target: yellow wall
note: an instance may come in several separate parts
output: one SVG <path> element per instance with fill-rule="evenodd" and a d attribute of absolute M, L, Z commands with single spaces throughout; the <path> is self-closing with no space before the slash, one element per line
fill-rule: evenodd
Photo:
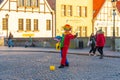
<path fill-rule="evenodd" d="M 72 32 L 74 33 L 78 32 L 77 27 L 80 26 L 87 26 L 87 37 L 88 35 L 89 37 L 92 32 L 92 18 L 93 14 L 92 16 L 93 12 L 93 8 L 92 5 L 93 7 L 93 2 L 92 1 L 94 0 L 56 0 L 56 35 L 61 35 L 62 31 L 61 32 L 61 27 L 65 25 L 66 24 L 70 24 L 71 25 L 73 29 Z M 72 13 L 73 15 L 68 17 L 64 16 L 61 16 L 61 5 L 72 5 Z M 78 6 L 87 6 L 87 17 L 77 17 L 76 14 L 76 7 Z"/>

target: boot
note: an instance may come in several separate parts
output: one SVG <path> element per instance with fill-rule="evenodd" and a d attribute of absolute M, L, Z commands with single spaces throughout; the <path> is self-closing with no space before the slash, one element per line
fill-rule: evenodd
<path fill-rule="evenodd" d="M 99 59 L 103 59 L 103 55 L 101 55 Z"/>
<path fill-rule="evenodd" d="M 69 67 L 69 64 L 64 65 L 67 67 Z"/>
<path fill-rule="evenodd" d="M 57 68 L 64 68 L 64 65 L 61 65 Z"/>

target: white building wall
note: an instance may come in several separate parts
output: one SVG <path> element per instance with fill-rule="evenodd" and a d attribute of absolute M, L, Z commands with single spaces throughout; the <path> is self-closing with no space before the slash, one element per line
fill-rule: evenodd
<path fill-rule="evenodd" d="M 18 11 L 17 13 L 16 6 L 16 3 L 15 2 L 11 2 L 10 9 L 11 9 L 14 11 L 10 11 L 8 10 L 9 11 L 1 10 L 0 13 L 0 24 L 1 22 L 0 27 L 0 31 L 4 33 L 3 34 L 6 38 L 7 32 L 7 31 L 2 30 L 2 19 L 5 18 L 6 13 L 7 14 L 9 15 L 8 22 L 8 33 L 11 32 L 15 38 L 20 38 L 24 37 L 23 34 L 33 34 L 35 35 L 31 37 L 39 37 L 37 38 L 42 37 L 52 37 L 52 13 L 51 15 L 52 10 L 48 9 L 48 7 L 45 8 L 45 9 L 47 13 L 41 13 L 32 11 L 34 12 L 29 12 L 25 11 L 27 12 L 21 11 L 22 12 Z M 18 32 L 18 19 L 20 19 L 21 17 L 24 21 L 24 31 L 22 32 Z M 26 28 L 26 19 L 31 19 L 31 32 L 25 32 Z M 33 32 L 34 26 L 34 22 L 33 24 L 34 19 L 38 19 L 38 25 L 39 31 L 37 32 Z M 51 30 L 47 31 L 46 28 L 46 20 L 51 20 Z M 9 6 L 8 1 L 2 9 L 5 9 L 9 9 Z M 40 8 L 41 11 L 45 11 L 43 10 L 44 8 L 44 6 Z M 20 10 L 24 10 L 24 8 L 19 8 L 19 10 L 22 9 Z M 40 9 L 35 9 L 33 10 L 37 11 Z M 4 0 L 3 4 L 5 2 Z M 28 9 L 31 10 L 33 9 Z M 27 8 L 26 10 L 28 10 Z M 14 10 L 15 10 L 16 10 L 15 12 Z"/>
<path fill-rule="evenodd" d="M 107 28 L 107 35 L 105 35 L 109 37 L 113 36 L 113 29 L 112 31 L 113 23 L 113 11 L 112 4 L 110 0 L 106 0 L 106 1 L 102 7 L 102 8 L 96 18 L 95 23 L 94 21 L 94 26 L 95 30 L 94 30 L 96 34 L 96 28 L 97 30 L 102 27 L 103 30 L 106 26 Z M 116 10 L 115 13 L 116 11 L 115 20 L 115 27 L 118 27 L 118 31 L 117 30 L 116 28 L 115 32 L 117 33 L 118 32 L 118 36 L 117 34 L 116 37 L 120 37 L 120 16 L 118 10 L 117 12 L 117 8 Z"/>
<path fill-rule="evenodd" d="M 16 10 L 17 6 L 18 5 L 14 2 L 11 2 L 10 5 L 10 9 L 15 10 Z"/>

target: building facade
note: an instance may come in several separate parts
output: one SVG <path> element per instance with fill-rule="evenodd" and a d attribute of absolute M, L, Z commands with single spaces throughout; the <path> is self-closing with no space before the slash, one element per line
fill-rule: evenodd
<path fill-rule="evenodd" d="M 100 29 L 102 29 L 104 32 L 105 36 L 110 37 L 114 36 L 113 35 L 114 20 L 113 8 L 111 0 L 97 0 L 97 1 L 99 4 L 99 5 L 96 3 L 96 0 L 94 0 L 94 8 L 93 6 L 94 10 L 93 8 L 94 12 L 93 10 L 94 14 L 93 18 L 94 22 L 93 20 L 94 28 L 94 32 L 95 32 Z M 120 1 L 117 1 L 117 3 L 115 13 L 116 13 L 115 16 L 115 35 L 116 37 L 120 37 Z"/>
<path fill-rule="evenodd" d="M 63 28 L 62 27 L 66 24 L 70 24 L 72 27 L 72 33 L 77 33 L 78 31 L 78 37 L 86 37 L 90 36 L 90 35 L 92 32 L 92 21 L 93 9 L 92 5 L 93 7 L 93 0 L 56 0 L 55 10 L 56 16 L 56 35 L 61 35 L 63 31 Z"/>
<path fill-rule="evenodd" d="M 14 38 L 29 38 L 30 36 L 33 38 L 39 38 L 44 37 L 42 38 L 54 37 L 57 35 L 61 35 L 63 31 L 62 27 L 66 24 L 70 24 L 72 27 L 72 33 L 77 33 L 78 31 L 78 37 L 89 37 L 92 32 L 92 17 L 93 9 L 92 4 L 93 6 L 93 1 L 91 0 L 70 0 L 1 0 L 0 7 L 0 29 L 0 36 L 3 36 L 4 38 L 8 38 L 10 32 L 13 34 Z"/>
<path fill-rule="evenodd" d="M 13 34 L 14 38 L 26 38 L 30 37 L 30 36 L 34 38 L 49 37 L 53 37 L 54 35 L 54 29 L 53 31 L 54 23 L 54 12 L 51 8 L 46 0 L 3 0 L 0 5 L 0 35 L 6 37 L 6 38 L 8 37 L 10 32 Z"/>

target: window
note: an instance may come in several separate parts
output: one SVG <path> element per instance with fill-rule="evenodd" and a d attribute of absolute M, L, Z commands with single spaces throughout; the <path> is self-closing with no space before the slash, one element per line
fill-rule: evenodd
<path fill-rule="evenodd" d="M 119 35 L 119 27 L 116 27 L 115 30 L 116 37 L 120 36 Z"/>
<path fill-rule="evenodd" d="M 38 19 L 34 19 L 34 31 L 38 31 Z"/>
<path fill-rule="evenodd" d="M 86 37 L 87 35 L 87 27 L 85 26 L 83 26 L 83 36 Z"/>
<path fill-rule="evenodd" d="M 24 6 L 24 0 L 18 0 L 18 6 L 20 7 Z"/>
<path fill-rule="evenodd" d="M 82 28 L 81 25 L 78 29 L 79 33 L 78 33 L 81 38 L 82 34 Z"/>
<path fill-rule="evenodd" d="M 38 0 L 32 0 L 32 3 L 31 3 L 33 7 L 39 7 L 38 4 L 39 3 Z"/>
<path fill-rule="evenodd" d="M 46 28 L 47 30 L 51 30 L 51 22 L 52 21 L 48 20 L 46 22 Z"/>
<path fill-rule="evenodd" d="M 81 6 L 77 6 L 77 11 L 76 9 L 77 13 L 77 16 L 81 16 Z"/>
<path fill-rule="evenodd" d="M 67 16 L 72 16 L 72 7 L 73 6 L 69 5 L 67 7 Z"/>
<path fill-rule="evenodd" d="M 104 31 L 105 36 L 107 36 L 107 26 L 106 28 L 105 26 Z"/>
<path fill-rule="evenodd" d="M 31 20 L 30 19 L 26 19 L 26 31 L 31 31 Z"/>
<path fill-rule="evenodd" d="M 87 17 L 87 7 L 85 7 L 85 17 Z"/>
<path fill-rule="evenodd" d="M 37 0 L 18 0 L 18 6 L 21 7 L 25 6 L 28 7 L 39 7 L 39 1 Z"/>
<path fill-rule="evenodd" d="M 113 36 L 113 27 L 111 27 L 111 32 L 110 36 Z"/>
<path fill-rule="evenodd" d="M 8 19 L 7 18 L 3 18 L 2 22 L 3 24 L 2 30 L 3 29 L 4 30 L 8 30 Z"/>
<path fill-rule="evenodd" d="M 80 26 L 80 28 L 79 26 L 77 30 L 78 30 L 79 37 L 87 37 L 87 26 Z"/>
<path fill-rule="evenodd" d="M 66 16 L 66 5 L 62 5 L 61 8 L 62 16 Z"/>
<path fill-rule="evenodd" d="M 117 27 L 115 27 L 115 35 L 116 37 L 119 36 L 119 28 Z M 111 35 L 109 36 L 113 36 L 113 27 L 111 27 Z"/>
<path fill-rule="evenodd" d="M 72 16 L 72 6 L 70 5 L 62 5 L 61 8 L 61 12 L 62 16 Z"/>
<path fill-rule="evenodd" d="M 19 31 L 23 31 L 23 19 L 19 19 L 18 22 L 18 27 Z"/>
<path fill-rule="evenodd" d="M 87 17 L 87 7 L 82 7 L 82 17 Z"/>
<path fill-rule="evenodd" d="M 31 7 L 31 0 L 25 0 L 26 2 L 25 3 L 27 7 Z"/>

